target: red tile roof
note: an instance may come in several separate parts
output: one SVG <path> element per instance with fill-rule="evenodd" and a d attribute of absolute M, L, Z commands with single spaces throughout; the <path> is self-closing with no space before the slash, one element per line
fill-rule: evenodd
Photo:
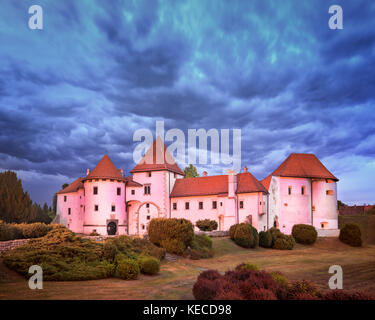
<path fill-rule="evenodd" d="M 289 177 L 315 178 L 338 180 L 319 160 L 314 154 L 306 154 L 293 153 L 271 174 L 272 176 Z"/>
<path fill-rule="evenodd" d="M 237 189 L 236 194 L 244 193 L 261 192 L 268 193 L 267 189 L 249 172 L 245 172 L 247 173 L 241 173 L 237 174 Z"/>
<path fill-rule="evenodd" d="M 104 156 L 100 161 L 96 167 L 84 178 L 84 180 L 102 178 L 100 179 L 106 178 L 108 179 L 125 180 L 125 179 L 121 173 L 120 169 L 117 169 L 111 160 L 108 155 L 104 155 Z"/>
<path fill-rule="evenodd" d="M 134 181 L 133 178 L 134 177 L 129 176 L 125 178 L 125 179 L 127 183 L 126 185 L 130 187 L 139 187 L 143 186 L 143 185 L 139 183 Z"/>
<path fill-rule="evenodd" d="M 268 176 L 262 180 L 261 181 L 262 185 L 268 190 L 269 190 L 270 182 L 271 184 L 272 175 L 270 175 Z"/>
<path fill-rule="evenodd" d="M 80 189 L 83 188 L 83 182 L 82 184 L 83 177 L 82 179 L 81 177 L 77 179 L 72 183 L 68 186 L 61 190 L 56 193 L 58 194 L 62 194 L 67 193 L 76 192 Z"/>
<path fill-rule="evenodd" d="M 184 175 L 182 171 L 178 166 L 175 161 L 172 155 L 171 155 L 163 141 L 158 136 L 153 144 L 147 151 L 144 156 L 141 160 L 131 171 L 131 173 L 138 172 L 155 171 L 166 170 L 177 173 L 177 174 Z M 164 159 L 161 159 L 161 163 L 157 163 L 157 154 L 162 157 L 163 151 L 164 147 Z M 146 163 L 146 159 L 149 160 L 150 163 Z"/>
<path fill-rule="evenodd" d="M 171 198 L 176 197 L 201 196 L 211 195 L 226 196 L 228 195 L 228 175 L 219 175 L 215 176 L 208 176 L 191 178 L 177 179 L 171 193 Z M 267 191 L 264 187 L 254 176 L 248 172 L 237 174 L 237 193 L 243 193 L 262 192 L 267 193 Z"/>

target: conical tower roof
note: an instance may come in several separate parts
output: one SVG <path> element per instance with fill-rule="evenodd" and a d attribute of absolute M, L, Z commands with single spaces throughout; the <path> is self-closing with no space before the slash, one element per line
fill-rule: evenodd
<path fill-rule="evenodd" d="M 141 161 L 129 172 L 133 173 L 137 172 L 158 171 L 165 170 L 173 172 L 181 175 L 185 175 L 182 171 L 178 166 L 173 157 L 168 150 L 166 146 L 159 136 L 157 137 L 153 143 L 153 144 L 147 151 Z"/>
<path fill-rule="evenodd" d="M 102 178 L 121 180 L 125 180 L 120 170 L 116 168 L 112 161 L 106 153 L 97 165 L 84 179 L 84 180 L 91 179 L 97 179 L 99 178 L 104 179 Z"/>

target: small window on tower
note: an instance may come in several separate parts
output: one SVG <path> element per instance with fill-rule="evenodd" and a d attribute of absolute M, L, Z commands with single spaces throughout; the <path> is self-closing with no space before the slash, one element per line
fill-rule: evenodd
<path fill-rule="evenodd" d="M 95 186 L 93 189 L 93 194 L 96 195 L 98 194 L 98 187 Z"/>
<path fill-rule="evenodd" d="M 213 209 L 217 209 L 217 201 L 213 201 L 212 203 L 212 207 Z"/>
<path fill-rule="evenodd" d="M 95 205 L 95 211 L 98 211 L 99 206 L 97 205 Z"/>
<path fill-rule="evenodd" d="M 189 202 L 185 202 L 185 209 L 188 210 L 189 210 Z"/>
<path fill-rule="evenodd" d="M 202 210 L 203 208 L 203 202 L 199 202 L 199 209 Z"/>
<path fill-rule="evenodd" d="M 334 191 L 332 190 L 327 190 L 326 193 L 328 195 L 333 195 L 334 193 Z"/>
<path fill-rule="evenodd" d="M 148 214 L 147 219 L 148 220 L 150 220 L 150 216 Z"/>
<path fill-rule="evenodd" d="M 151 177 L 152 175 L 152 173 L 150 172 L 148 172 L 148 177 Z"/>
<path fill-rule="evenodd" d="M 290 185 L 288 188 L 288 194 L 291 195 L 292 193 L 292 188 Z"/>
<path fill-rule="evenodd" d="M 121 195 L 121 188 L 117 188 L 117 195 Z"/>
<path fill-rule="evenodd" d="M 133 195 L 135 195 L 135 190 L 133 188 L 131 191 L 132 196 Z"/>
<path fill-rule="evenodd" d="M 177 210 L 177 203 L 173 203 L 173 210 Z"/>
<path fill-rule="evenodd" d="M 223 206 L 223 204 L 224 203 L 220 202 L 220 206 Z"/>
<path fill-rule="evenodd" d="M 240 209 L 243 209 L 244 208 L 244 204 L 243 201 L 240 201 Z"/>
<path fill-rule="evenodd" d="M 146 206 L 146 208 L 149 208 L 149 203 L 147 203 Z"/>
<path fill-rule="evenodd" d="M 71 208 L 68 208 L 68 215 L 71 215 Z"/>
<path fill-rule="evenodd" d="M 115 206 L 112 206 L 112 212 L 115 212 Z"/>
<path fill-rule="evenodd" d="M 64 202 L 68 201 L 67 200 L 67 196 L 64 196 Z"/>
<path fill-rule="evenodd" d="M 301 188 L 301 194 L 304 195 L 305 193 L 305 188 L 303 185 Z"/>

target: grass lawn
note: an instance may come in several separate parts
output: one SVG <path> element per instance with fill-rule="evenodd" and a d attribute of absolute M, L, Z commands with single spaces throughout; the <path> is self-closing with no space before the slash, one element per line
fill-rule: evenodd
<path fill-rule="evenodd" d="M 259 248 L 255 249 L 245 249 L 236 245 L 228 238 L 214 238 L 213 243 L 215 254 L 214 258 L 201 260 L 190 260 L 181 258 L 176 261 L 163 261 L 159 275 L 153 276 L 141 275 L 139 280 L 129 281 L 114 278 L 99 280 L 72 282 L 58 282 L 44 281 L 44 290 L 30 290 L 26 279 L 5 267 L 0 259 L 0 299 L 193 299 L 192 292 L 192 287 L 199 273 L 207 269 L 216 269 L 220 271 L 225 271 L 234 267 L 241 262 L 251 262 L 268 271 L 282 271 L 290 280 L 307 279 L 313 281 L 323 289 L 328 289 L 328 268 L 334 264 L 342 266 L 344 274 L 344 289 L 359 289 L 375 294 L 375 245 L 365 245 L 360 248 L 350 247 L 333 238 L 321 238 L 312 246 L 296 245 L 295 249 L 290 251 L 283 251 Z"/>

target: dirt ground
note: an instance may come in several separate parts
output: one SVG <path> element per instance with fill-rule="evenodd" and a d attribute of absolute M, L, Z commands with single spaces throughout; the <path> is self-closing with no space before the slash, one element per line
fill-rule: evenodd
<path fill-rule="evenodd" d="M 192 292 L 192 287 L 200 272 L 207 269 L 228 270 L 243 262 L 251 262 L 268 271 L 282 271 L 290 280 L 307 279 L 313 281 L 323 289 L 328 289 L 328 280 L 330 276 L 328 270 L 331 265 L 340 265 L 343 269 L 344 289 L 355 289 L 367 291 L 375 295 L 375 245 L 365 245 L 360 248 L 354 248 L 346 245 L 334 238 L 319 239 L 313 246 L 296 245 L 295 249 L 290 251 L 282 251 L 270 249 L 246 249 L 239 247 L 227 238 L 213 238 L 215 253 L 215 258 L 200 260 L 191 260 L 180 258 L 175 261 L 162 261 L 160 274 L 153 276 L 141 275 L 138 280 L 129 281 L 113 278 L 100 280 L 56 282 L 46 281 L 42 290 L 32 290 L 28 288 L 28 280 L 8 268 L 0 261 L 0 299 L 120 299 L 193 299 Z"/>

